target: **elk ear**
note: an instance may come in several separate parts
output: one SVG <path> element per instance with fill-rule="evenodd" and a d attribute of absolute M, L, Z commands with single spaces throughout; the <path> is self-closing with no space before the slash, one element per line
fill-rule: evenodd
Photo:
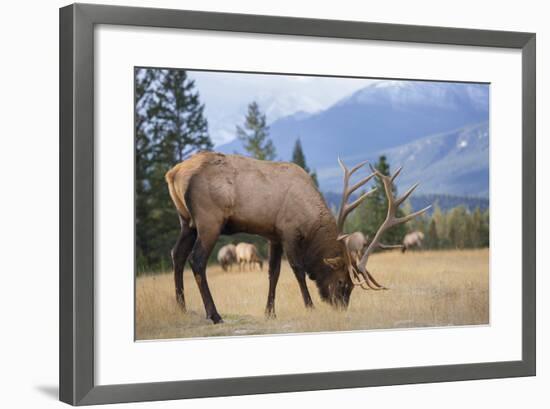
<path fill-rule="evenodd" d="M 324 258 L 323 261 L 326 265 L 330 266 L 332 269 L 336 270 L 343 267 L 344 265 L 344 263 L 342 257 L 335 257 L 333 258 Z"/>
<path fill-rule="evenodd" d="M 337 238 L 338 241 L 342 241 L 346 239 L 350 234 L 340 234 Z"/>

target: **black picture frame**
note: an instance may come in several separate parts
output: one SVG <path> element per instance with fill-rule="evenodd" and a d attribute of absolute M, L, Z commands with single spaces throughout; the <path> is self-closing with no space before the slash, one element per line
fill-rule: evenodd
<path fill-rule="evenodd" d="M 60 306 L 60 400 L 73 405 L 81 405 L 299 391 L 526 376 L 535 376 L 536 360 L 536 302 L 535 293 L 536 203 L 535 127 L 536 121 L 536 35 L 531 33 L 418 26 L 221 13 L 82 4 L 75 4 L 60 8 Z M 522 50 L 522 316 L 522 360 L 515 361 L 319 373 L 245 377 L 209 380 L 198 380 L 112 385 L 96 385 L 94 379 L 94 34 L 96 24 L 124 25 L 320 37 L 511 48 Z"/>

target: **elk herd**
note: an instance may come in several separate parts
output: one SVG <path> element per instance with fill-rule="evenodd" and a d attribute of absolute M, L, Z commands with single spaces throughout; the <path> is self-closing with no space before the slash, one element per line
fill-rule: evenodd
<path fill-rule="evenodd" d="M 321 299 L 338 309 L 347 309 L 354 288 L 378 290 L 386 288 L 377 282 L 368 268 L 369 258 L 374 251 L 395 248 L 405 249 L 421 243 L 423 236 L 411 237 L 399 245 L 384 244 L 381 239 L 384 232 L 395 225 L 404 223 L 427 211 L 430 206 L 407 215 L 397 216 L 397 210 L 419 184 L 414 185 L 400 197 L 394 197 L 393 183 L 401 171 L 401 167 L 392 175 L 383 174 L 371 166 L 371 173 L 354 183 L 350 182 L 352 175 L 368 163 L 363 161 L 350 170 L 338 159 L 343 172 L 343 191 L 340 209 L 335 218 L 309 175 L 299 166 L 289 163 L 258 160 L 238 155 L 228 155 L 212 152 L 199 152 L 173 167 L 166 175 L 169 192 L 179 217 L 181 229 L 172 253 L 176 300 L 184 312 L 186 307 L 183 284 L 183 269 L 188 259 L 208 317 L 215 324 L 224 322 L 216 308 L 207 280 L 207 262 L 219 236 L 246 233 L 261 236 L 269 242 L 268 272 L 269 286 L 265 311 L 266 317 L 275 318 L 275 295 L 281 267 L 283 251 L 296 279 L 306 308 L 312 308 L 313 304 L 306 282 L 306 276 L 315 283 Z M 346 217 L 374 192 L 375 188 L 367 191 L 349 203 L 353 193 L 373 179 L 378 177 L 387 198 L 387 216 L 371 239 L 359 233 L 344 234 L 343 229 Z M 238 263 L 241 270 L 257 264 L 261 267 L 263 263 L 256 248 L 247 242 L 222 247 L 218 254 L 218 261 L 224 270 Z"/>
<path fill-rule="evenodd" d="M 238 264 L 240 271 L 245 271 L 245 269 L 252 271 L 257 265 L 261 271 L 263 268 L 263 261 L 259 254 L 257 248 L 254 244 L 243 242 L 236 244 L 229 244 L 225 245 L 220 248 L 217 255 L 217 260 L 224 271 L 231 271 L 234 264 Z"/>
<path fill-rule="evenodd" d="M 243 242 L 236 244 L 228 244 L 221 247 L 218 251 L 217 258 L 218 264 L 222 267 L 223 271 L 233 271 L 233 265 L 238 264 L 240 271 L 253 271 L 258 266 L 261 272 L 263 269 L 263 261 L 259 254 L 257 247 L 250 243 Z M 346 246 L 348 251 L 353 258 L 358 261 L 363 251 L 367 247 L 368 241 L 368 236 L 365 236 L 360 230 L 347 235 L 344 240 Z M 424 236 L 423 232 L 418 231 L 414 231 L 405 235 L 401 244 L 395 247 L 400 248 L 402 252 L 416 247 L 421 249 Z"/>

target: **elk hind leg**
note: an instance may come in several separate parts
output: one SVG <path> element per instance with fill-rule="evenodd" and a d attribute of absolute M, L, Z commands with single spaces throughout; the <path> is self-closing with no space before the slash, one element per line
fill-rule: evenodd
<path fill-rule="evenodd" d="M 196 240 L 196 230 L 190 228 L 187 222 L 180 216 L 181 231 L 177 241 L 171 252 L 171 256 L 173 265 L 176 300 L 179 306 L 180 306 L 184 312 L 186 309 L 184 293 L 183 274 L 185 264 Z"/>
<path fill-rule="evenodd" d="M 223 321 L 216 308 L 208 285 L 206 274 L 206 269 L 209 256 L 219 236 L 221 223 L 210 222 L 203 224 L 198 224 L 197 229 L 197 238 L 193 246 L 191 253 L 190 263 L 193 271 L 194 276 L 202 298 L 206 313 L 207 318 L 213 321 L 213 324 L 222 323 Z"/>

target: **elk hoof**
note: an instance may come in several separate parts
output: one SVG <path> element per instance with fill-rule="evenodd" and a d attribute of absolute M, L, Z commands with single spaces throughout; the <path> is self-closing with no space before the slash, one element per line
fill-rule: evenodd
<path fill-rule="evenodd" d="M 216 314 L 213 315 L 207 318 L 211 319 L 214 324 L 219 324 L 224 323 L 224 322 L 220 315 L 216 313 Z"/>
<path fill-rule="evenodd" d="M 184 294 L 178 294 L 177 293 L 176 298 L 177 303 L 183 312 L 186 312 L 186 308 L 185 301 L 183 295 Z"/>
<path fill-rule="evenodd" d="M 272 310 L 266 310 L 265 315 L 266 319 L 272 320 L 277 318 L 275 312 Z"/>

